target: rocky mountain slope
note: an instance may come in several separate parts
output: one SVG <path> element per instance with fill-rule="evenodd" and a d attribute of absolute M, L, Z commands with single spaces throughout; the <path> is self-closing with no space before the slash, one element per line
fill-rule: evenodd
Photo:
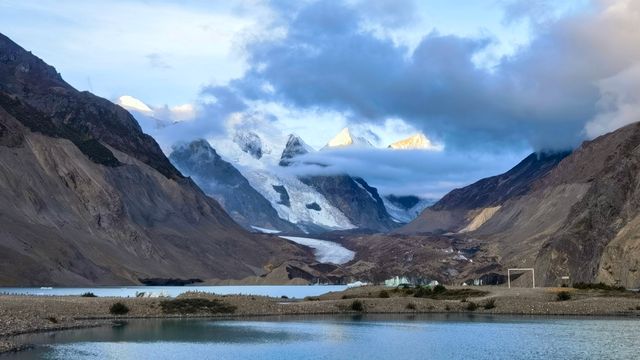
<path fill-rule="evenodd" d="M 403 233 L 434 232 L 448 232 L 461 230 L 468 226 L 477 217 L 487 213 L 500 206 L 509 199 L 523 195 L 529 192 L 532 188 L 533 183 L 550 172 L 569 153 L 557 153 L 553 154 L 531 154 L 512 169 L 504 174 L 484 179 L 466 187 L 453 190 L 432 206 L 428 208 L 415 220 L 399 231 Z"/>
<path fill-rule="evenodd" d="M 270 202 L 252 187 L 244 176 L 232 165 L 221 158 L 206 140 L 197 140 L 187 144 L 175 147 L 170 156 L 171 162 L 184 174 L 188 175 L 202 188 L 205 193 L 218 201 L 236 222 L 248 229 L 255 227 L 266 229 L 278 229 L 282 231 L 294 232 L 299 230 L 295 225 L 280 218 Z"/>
<path fill-rule="evenodd" d="M 184 177 L 169 161 L 152 138 L 144 134 L 132 116 L 120 107 L 87 92 L 79 92 L 67 84 L 54 69 L 0 34 L 0 204 L 0 285 L 68 285 L 137 283 L 142 278 L 239 278 L 264 274 L 263 266 L 276 266 L 291 258 L 307 257 L 307 252 L 279 238 L 249 234 L 234 222 L 213 199 L 208 197 L 189 179 Z"/>
<path fill-rule="evenodd" d="M 526 160 L 508 173 L 495 178 L 487 179 L 464 189 L 454 191 L 423 213 L 419 218 L 401 230 L 405 233 L 429 231 L 452 232 L 458 237 L 479 239 L 485 242 L 484 248 L 496 256 L 496 261 L 504 267 L 536 267 L 537 282 L 548 285 L 559 285 L 563 276 L 569 276 L 571 282 L 584 281 L 588 282 L 599 281 L 635 288 L 640 287 L 640 239 L 638 235 L 640 219 L 640 194 L 638 190 L 640 183 L 640 124 L 636 123 L 587 142 L 568 156 L 558 155 Z"/>

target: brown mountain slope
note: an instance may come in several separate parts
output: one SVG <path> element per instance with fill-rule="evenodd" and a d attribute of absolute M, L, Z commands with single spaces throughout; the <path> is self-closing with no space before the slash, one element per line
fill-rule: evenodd
<path fill-rule="evenodd" d="M 437 215 L 447 214 L 455 221 L 449 221 L 443 230 L 453 232 L 457 237 L 479 239 L 486 244 L 482 247 L 489 253 L 495 255 L 498 263 L 503 267 L 536 267 L 537 282 L 549 285 L 559 285 L 563 276 L 570 276 L 571 281 L 601 281 L 631 287 L 640 287 L 640 191 L 640 124 L 633 124 L 588 142 L 541 175 L 529 181 L 528 190 L 498 201 L 480 203 L 487 207 L 468 210 L 461 206 L 431 208 L 404 230 L 433 228 L 435 223 L 439 225 Z M 477 205 L 475 196 L 469 196 L 467 202 L 464 197 L 455 203 Z M 498 198 L 497 189 L 487 191 L 484 196 Z M 474 194 L 483 188 L 466 189 L 467 194 Z"/>
<path fill-rule="evenodd" d="M 144 134 L 129 113 L 108 101 L 85 92 L 78 92 L 62 80 L 55 70 L 0 34 L 0 205 L 0 285 L 68 285 L 136 283 L 139 278 L 242 278 L 263 273 L 262 266 L 280 263 L 287 259 L 305 256 L 304 252 L 284 240 L 273 237 L 258 237 L 244 231 L 211 199 L 173 167 L 152 138 Z"/>
<path fill-rule="evenodd" d="M 476 225 L 486 220 L 487 216 L 492 214 L 493 210 L 483 212 L 483 210 L 496 208 L 508 200 L 525 194 L 531 191 L 534 182 L 548 174 L 568 153 L 564 152 L 551 154 L 531 154 L 512 169 L 504 174 L 484 179 L 463 188 L 452 191 L 435 204 L 427 209 L 415 220 L 398 231 L 405 234 L 423 232 L 443 232 L 458 231 L 469 225 L 477 217 Z"/>

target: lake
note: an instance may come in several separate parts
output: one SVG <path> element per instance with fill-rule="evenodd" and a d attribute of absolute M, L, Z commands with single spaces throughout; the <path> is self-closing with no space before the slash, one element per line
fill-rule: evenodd
<path fill-rule="evenodd" d="M 246 286 L 135 286 L 67 288 L 63 287 L 49 288 L 38 288 L 0 287 L 0 294 L 14 294 L 48 296 L 56 296 L 79 295 L 87 292 L 91 292 L 100 297 L 135 297 L 137 292 L 143 292 L 155 294 L 162 294 L 173 297 L 188 291 L 196 291 L 212 293 L 223 295 L 236 294 L 277 297 L 286 296 L 290 298 L 294 298 L 301 299 L 308 296 L 316 296 L 324 294 L 328 292 L 345 290 L 347 286 L 341 285 L 316 285 L 312 286 L 304 285 L 275 285 L 253 286 L 248 285 Z"/>
<path fill-rule="evenodd" d="M 22 336 L 21 341 L 38 344 L 35 349 L 4 356 L 0 359 L 149 359 L 368 359 L 585 359 L 589 358 L 638 359 L 640 320 L 625 318 L 598 318 L 538 317 L 450 314 L 435 315 L 390 315 L 271 317 L 240 320 L 133 320 L 122 326 L 75 330 Z"/>

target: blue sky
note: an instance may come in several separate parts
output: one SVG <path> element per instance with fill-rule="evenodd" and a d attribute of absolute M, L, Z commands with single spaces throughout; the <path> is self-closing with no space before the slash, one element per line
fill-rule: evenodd
<path fill-rule="evenodd" d="M 167 152 L 175 141 L 226 135 L 240 122 L 297 133 L 317 149 L 342 128 L 373 129 L 381 138 L 381 145 L 420 130 L 445 150 L 410 157 L 411 162 L 388 159 L 389 163 L 402 163 L 403 178 L 394 189 L 386 171 L 361 165 L 361 175 L 392 193 L 404 189 L 435 197 L 451 188 L 506 170 L 531 151 L 554 151 L 573 147 L 583 141 L 637 120 L 640 76 L 640 4 L 631 0 L 577 0 L 573 1 L 471 0 L 454 2 L 442 0 L 230 1 L 158 1 L 0 0 L 0 31 L 57 68 L 64 78 L 78 89 L 90 91 L 114 101 L 125 94 L 144 101 L 158 116 L 189 121 L 169 132 L 152 133 Z M 445 165 L 447 158 L 458 165 L 456 171 Z M 372 157 L 361 155 L 359 165 Z M 179 109 L 191 111 L 175 115 Z"/>

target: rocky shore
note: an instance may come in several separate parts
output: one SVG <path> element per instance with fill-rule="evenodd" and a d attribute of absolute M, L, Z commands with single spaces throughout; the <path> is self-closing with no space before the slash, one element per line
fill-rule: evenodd
<path fill-rule="evenodd" d="M 361 312 L 370 313 L 458 313 L 469 312 L 489 314 L 601 316 L 640 316 L 640 294 L 632 292 L 584 290 L 557 288 L 523 289 L 507 289 L 503 287 L 451 288 L 444 293 L 419 297 L 410 290 L 367 286 L 300 300 L 253 296 L 225 296 L 203 293 L 186 293 L 176 299 L 201 299 L 189 310 L 167 310 L 173 299 L 153 298 L 95 298 L 72 296 L 51 297 L 35 296 L 0 296 L 0 353 L 19 350 L 29 345 L 14 342 L 11 336 L 28 333 L 110 325 L 116 320 L 139 318 L 190 317 L 236 317 L 280 315 L 333 314 Z M 124 315 L 113 315 L 109 309 L 116 301 L 124 304 L 129 311 Z M 201 305 L 210 303 L 226 305 L 232 311 L 218 313 Z M 567 292 L 570 298 L 561 302 L 557 295 L 561 292 Z"/>

